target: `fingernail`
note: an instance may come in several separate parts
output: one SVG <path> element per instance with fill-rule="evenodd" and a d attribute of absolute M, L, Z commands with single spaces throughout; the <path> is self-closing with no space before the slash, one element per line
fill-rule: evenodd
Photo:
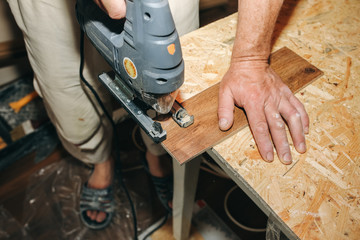
<path fill-rule="evenodd" d="M 300 152 L 305 152 L 306 150 L 306 146 L 304 142 L 300 143 L 298 147 Z"/>
<path fill-rule="evenodd" d="M 290 153 L 287 153 L 283 155 L 283 161 L 286 163 L 291 163 L 292 159 Z"/>
<path fill-rule="evenodd" d="M 226 129 L 228 124 L 228 123 L 227 119 L 223 118 L 222 117 L 219 121 L 219 125 L 221 129 Z"/>
<path fill-rule="evenodd" d="M 304 128 L 304 133 L 307 134 L 309 133 L 309 128 L 307 127 Z"/>
<path fill-rule="evenodd" d="M 266 155 L 266 160 L 270 162 L 274 161 L 273 160 L 273 154 L 270 152 L 269 151 Z"/>

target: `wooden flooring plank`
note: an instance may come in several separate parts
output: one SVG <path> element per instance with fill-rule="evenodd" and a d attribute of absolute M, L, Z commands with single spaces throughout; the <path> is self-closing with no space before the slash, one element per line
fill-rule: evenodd
<path fill-rule="evenodd" d="M 162 122 L 163 127 L 167 132 L 167 138 L 162 144 L 165 149 L 181 164 L 191 159 L 236 133 L 247 125 L 247 120 L 243 110 L 239 108 L 235 108 L 234 119 L 234 124 L 231 129 L 225 132 L 221 131 L 218 127 L 218 121 L 217 112 L 219 83 L 218 83 L 182 103 L 189 113 L 194 115 L 194 124 L 187 128 L 180 128 L 172 119 L 168 119 Z M 290 88 L 295 93 L 323 74 L 323 72 L 289 49 L 285 47 L 273 53 L 270 58 L 270 65 L 274 70 Z"/>

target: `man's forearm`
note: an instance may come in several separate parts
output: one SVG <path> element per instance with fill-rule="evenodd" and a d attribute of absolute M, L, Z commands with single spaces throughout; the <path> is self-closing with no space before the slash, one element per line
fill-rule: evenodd
<path fill-rule="evenodd" d="M 234 45 L 233 53 L 232 57 L 234 61 L 261 60 L 265 60 L 269 57 L 271 45 L 271 40 L 275 24 L 283 2 L 282 0 L 239 0 L 238 23 L 236 38 Z"/>

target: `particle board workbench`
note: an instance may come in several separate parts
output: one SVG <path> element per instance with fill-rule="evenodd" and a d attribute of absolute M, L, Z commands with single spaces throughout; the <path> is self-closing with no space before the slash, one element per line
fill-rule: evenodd
<path fill-rule="evenodd" d="M 294 162 L 289 166 L 282 165 L 276 157 L 273 163 L 267 163 L 261 160 L 248 127 L 207 151 L 240 187 L 246 192 L 289 238 L 312 239 L 358 239 L 360 235 L 360 82 L 360 3 L 356 0 L 339 1 L 335 0 L 287 0 L 284 4 L 275 29 L 273 51 L 286 46 L 323 71 L 324 75 L 296 95 L 304 104 L 310 116 L 310 133 L 306 138 L 308 150 L 305 154 L 298 154 L 291 145 Z M 219 82 L 229 66 L 236 25 L 236 14 L 184 36 L 181 40 L 185 63 L 185 83 L 181 90 L 181 99 L 185 100 Z M 178 207 L 183 200 L 178 200 L 175 185 L 174 208 L 174 220 L 177 214 Z M 197 168 L 199 161 L 195 159 L 185 164 Z M 177 177 L 186 177 L 186 173 Z M 183 185 L 189 180 L 184 180 Z"/>

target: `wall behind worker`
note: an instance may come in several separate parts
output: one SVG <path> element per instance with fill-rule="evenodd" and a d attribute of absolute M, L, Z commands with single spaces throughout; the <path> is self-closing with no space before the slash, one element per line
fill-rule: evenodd
<path fill-rule="evenodd" d="M 7 51 L 8 47 L 12 42 L 21 41 L 22 37 L 22 34 L 20 30 L 17 26 L 10 9 L 6 0 L 0 0 L 0 51 Z M 2 86 L 27 74 L 31 73 L 31 69 L 28 61 L 26 56 L 21 57 L 13 58 L 6 58 L 1 61 L 0 68 L 0 86 Z"/>
<path fill-rule="evenodd" d="M 1 0 L 0 3 L 0 33 L 1 31 L 0 39 L 0 43 L 16 39 L 22 38 L 22 36 L 21 32 L 17 26 L 15 21 L 12 15 L 9 7 L 7 1 L 3 0 Z"/>

